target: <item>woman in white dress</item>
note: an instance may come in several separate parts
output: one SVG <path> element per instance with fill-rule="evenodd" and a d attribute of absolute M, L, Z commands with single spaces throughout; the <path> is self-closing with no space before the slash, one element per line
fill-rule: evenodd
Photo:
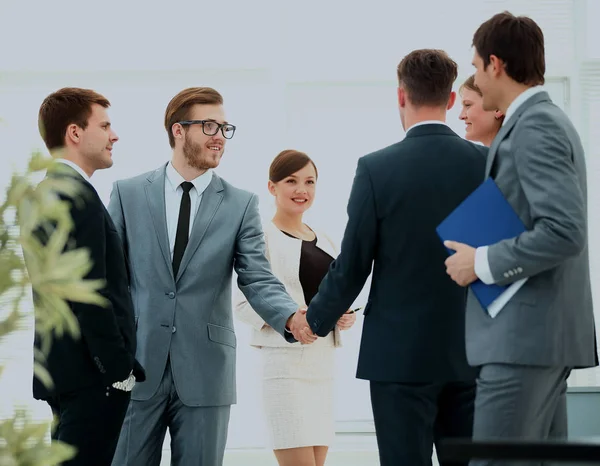
<path fill-rule="evenodd" d="M 261 319 L 253 310 L 240 292 L 235 309 L 237 318 L 253 327 L 251 345 L 260 349 L 262 358 L 263 397 L 270 442 L 280 466 L 324 466 L 328 448 L 334 438 L 333 382 L 335 348 L 341 346 L 340 330 L 350 329 L 357 317 L 352 311 L 342 316 L 333 332 L 309 345 L 287 342 Z M 274 275 L 283 283 L 291 297 L 301 306 L 308 306 L 336 253 L 334 245 L 327 236 L 303 223 L 303 215 L 313 204 L 318 174 L 315 164 L 306 154 L 293 150 L 282 151 L 273 161 L 269 171 L 268 189 L 275 198 L 277 210 L 271 222 L 264 225 L 267 253 Z"/>
<path fill-rule="evenodd" d="M 474 76 L 470 76 L 459 89 L 459 93 L 462 101 L 462 109 L 459 118 L 465 122 L 466 126 L 466 139 L 472 141 L 479 142 L 488 147 L 489 147 L 499 130 L 504 120 L 504 115 L 499 111 L 487 111 L 483 109 L 483 99 L 481 91 L 476 85 L 474 80 Z"/>

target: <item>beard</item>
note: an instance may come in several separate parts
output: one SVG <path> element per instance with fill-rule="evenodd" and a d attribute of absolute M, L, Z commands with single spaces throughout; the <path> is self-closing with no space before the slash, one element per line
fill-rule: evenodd
<path fill-rule="evenodd" d="M 200 170 L 206 170 L 218 167 L 223 151 L 219 154 L 214 154 L 211 150 L 204 147 L 201 144 L 191 141 L 186 134 L 183 149 L 183 153 L 186 161 L 189 166 Z"/>

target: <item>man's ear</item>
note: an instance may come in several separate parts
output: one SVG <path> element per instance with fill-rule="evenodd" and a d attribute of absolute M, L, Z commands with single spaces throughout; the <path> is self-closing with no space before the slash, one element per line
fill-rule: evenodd
<path fill-rule="evenodd" d="M 401 108 L 404 108 L 406 105 L 406 92 L 404 88 L 402 87 L 398 87 L 397 91 L 398 95 L 398 103 Z"/>
<path fill-rule="evenodd" d="M 179 123 L 174 123 L 171 128 L 171 132 L 174 138 L 175 139 L 179 139 L 184 137 L 184 133 L 183 126 Z"/>
<path fill-rule="evenodd" d="M 452 91 L 449 98 L 447 105 L 447 110 L 451 110 L 454 105 L 455 104 L 457 95 L 455 91 Z"/>
<path fill-rule="evenodd" d="M 66 131 L 65 138 L 76 144 L 80 143 L 80 136 L 81 128 L 75 124 L 71 124 L 67 127 Z"/>
<path fill-rule="evenodd" d="M 495 78 L 496 77 L 500 76 L 504 71 L 504 69 L 505 65 L 503 60 L 494 55 L 490 55 L 490 63 L 491 64 L 487 65 L 492 67 L 492 74 Z"/>

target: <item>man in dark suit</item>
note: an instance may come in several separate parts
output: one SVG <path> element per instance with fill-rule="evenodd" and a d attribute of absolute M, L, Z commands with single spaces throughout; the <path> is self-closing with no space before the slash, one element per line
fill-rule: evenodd
<path fill-rule="evenodd" d="M 398 97 L 402 124 L 406 132 L 405 140 L 360 158 L 348 205 L 348 220 L 339 257 L 332 264 L 305 316 L 312 331 L 319 336 L 327 335 L 358 295 L 373 267 L 371 290 L 364 312 L 365 318 L 357 374 L 358 378 L 370 380 L 371 396 L 381 466 L 431 465 L 432 445 L 442 437 L 470 437 L 472 430 L 476 372 L 467 364 L 465 352 L 465 291 L 455 284 L 446 273 L 443 263 L 447 253 L 436 233 L 436 226 L 464 200 L 481 182 L 485 164 L 485 149 L 461 138 L 445 124 L 446 112 L 456 101 L 452 86 L 457 76 L 457 65 L 442 50 L 416 50 L 406 56 L 398 66 Z M 311 333 L 299 312 L 290 326 L 295 337 L 304 342 L 311 341 Z"/>
<path fill-rule="evenodd" d="M 50 152 L 61 151 L 61 157 L 48 173 L 49 177 L 69 177 L 79 185 L 78 199 L 62 198 L 71 203 L 70 211 L 74 224 L 69 247 L 88 248 L 93 265 L 85 279 L 105 281 L 105 286 L 99 291 L 108 301 L 108 307 L 69 301 L 69 306 L 78 321 L 81 337 L 76 339 L 68 335 L 53 337 L 50 351 L 44 364 L 53 381 L 53 388 L 48 388 L 34 377 L 33 392 L 35 398 L 47 401 L 59 421 L 52 437 L 75 447 L 78 452 L 74 459 L 65 464 L 71 465 L 102 466 L 111 464 L 133 384 L 146 378 L 143 369 L 134 359 L 136 347 L 134 314 L 128 287 L 128 278 L 121 241 L 110 217 L 89 179 L 96 170 L 112 166 L 112 146 L 118 139 L 111 127 L 106 110 L 110 105 L 107 99 L 90 89 L 64 88 L 48 96 L 42 104 L 39 113 L 40 132 Z M 37 236 L 43 244 L 48 240 L 48 229 L 40 229 Z M 36 332 L 35 346 L 39 349 L 42 343 Z M 35 297 L 37 312 L 42 312 L 41 303 Z"/>

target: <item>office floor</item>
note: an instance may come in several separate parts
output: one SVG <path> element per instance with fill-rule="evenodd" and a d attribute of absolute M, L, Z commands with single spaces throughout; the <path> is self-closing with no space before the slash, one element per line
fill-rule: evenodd
<path fill-rule="evenodd" d="M 234 449 L 226 451 L 225 457 L 224 466 L 277 466 L 277 463 L 272 452 L 267 450 L 239 450 Z M 326 464 L 328 466 L 379 466 L 377 451 L 332 451 L 328 457 Z M 161 462 L 161 466 L 169 466 L 170 462 L 170 458 L 166 450 Z"/>
<path fill-rule="evenodd" d="M 362 433 L 351 435 L 344 434 L 337 437 L 335 445 L 331 448 L 326 461 L 326 466 L 379 466 L 376 442 L 374 434 L 368 433 Z M 228 449 L 225 454 L 225 458 L 223 466 L 278 466 L 272 451 L 264 449 Z M 163 451 L 162 461 L 160 466 L 170 466 L 170 453 L 168 449 L 168 443 L 164 443 L 166 447 Z M 433 466 L 439 466 L 434 454 L 433 461 Z"/>

